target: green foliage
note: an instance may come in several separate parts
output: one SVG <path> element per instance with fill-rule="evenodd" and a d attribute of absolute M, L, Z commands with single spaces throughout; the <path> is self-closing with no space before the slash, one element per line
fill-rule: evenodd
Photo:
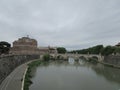
<path fill-rule="evenodd" d="M 112 54 L 115 50 L 115 47 L 111 46 L 106 46 L 102 51 L 102 55 L 108 55 Z"/>
<path fill-rule="evenodd" d="M 29 67 L 25 77 L 24 86 L 24 90 L 29 90 L 29 87 L 32 83 L 31 79 L 30 81 L 31 75 L 30 76 L 31 69 Z"/>
<path fill-rule="evenodd" d="M 49 61 L 50 59 L 50 55 L 49 54 L 45 54 L 44 56 L 43 54 L 43 60 L 45 61 Z"/>
<path fill-rule="evenodd" d="M 38 61 L 34 61 L 28 64 L 28 68 L 25 76 L 24 85 L 24 90 L 29 90 L 29 86 L 34 82 L 31 81 L 32 75 L 31 74 L 32 68 L 34 68 L 40 65 L 45 64 L 43 65 L 48 66 L 50 64 L 48 62 L 44 62 L 40 60 L 36 60 Z"/>
<path fill-rule="evenodd" d="M 92 54 L 97 54 L 101 53 L 102 49 L 104 48 L 103 45 L 99 45 L 89 48 L 80 50 L 72 51 L 72 53 L 76 53 L 76 52 L 80 54 L 89 54 L 87 53 Z"/>
<path fill-rule="evenodd" d="M 114 54 L 120 53 L 120 47 L 116 47 L 114 51 Z"/>
<path fill-rule="evenodd" d="M 76 53 L 76 52 L 80 54 L 89 54 L 87 53 L 92 54 L 100 54 L 101 53 L 103 55 L 109 55 L 114 53 L 115 54 L 120 53 L 120 47 L 113 46 L 109 46 L 103 47 L 103 45 L 98 45 L 90 48 L 79 50 L 75 50 L 70 52 L 72 53 Z"/>
<path fill-rule="evenodd" d="M 91 48 L 89 48 L 89 53 L 92 54 L 97 54 L 101 53 L 102 49 L 103 49 L 103 45 L 98 45 L 96 46 L 95 46 Z"/>
<path fill-rule="evenodd" d="M 1 42 L 0 43 L 0 54 L 8 54 L 11 46 L 8 42 L 3 41 Z"/>
<path fill-rule="evenodd" d="M 29 90 L 29 87 L 32 83 L 33 82 L 29 79 L 32 77 L 31 74 L 31 69 L 34 67 L 36 67 L 40 65 L 41 63 L 40 59 L 39 61 L 33 61 L 32 63 L 28 64 L 28 69 L 25 76 L 24 85 L 24 90 Z"/>
<path fill-rule="evenodd" d="M 35 67 L 40 65 L 41 63 L 41 61 L 33 61 L 33 62 L 28 64 L 29 68 Z"/>
<path fill-rule="evenodd" d="M 62 54 L 66 53 L 67 49 L 66 51 L 66 48 L 62 47 L 58 47 L 57 50 L 58 53 Z"/>

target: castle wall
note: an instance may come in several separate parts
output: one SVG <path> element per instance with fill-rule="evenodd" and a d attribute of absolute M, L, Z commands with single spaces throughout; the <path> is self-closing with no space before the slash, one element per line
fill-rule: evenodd
<path fill-rule="evenodd" d="M 31 39 L 28 37 L 23 37 L 19 39 L 18 40 L 13 42 L 13 46 L 10 51 L 11 54 L 39 54 L 39 51 L 37 47 L 37 41 L 35 39 Z"/>
<path fill-rule="evenodd" d="M 20 38 L 17 40 L 13 42 L 13 46 L 10 51 L 10 55 L 11 54 L 17 55 L 15 54 L 19 55 L 20 53 L 20 55 L 25 54 L 37 54 L 41 55 L 39 54 L 52 53 L 57 53 L 57 50 L 55 48 L 47 47 L 38 48 L 37 43 L 38 42 L 34 39 L 32 39 L 28 37 L 24 37 Z"/>

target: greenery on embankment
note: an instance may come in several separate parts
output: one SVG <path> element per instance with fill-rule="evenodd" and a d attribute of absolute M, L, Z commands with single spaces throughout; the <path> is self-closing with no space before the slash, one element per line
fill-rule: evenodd
<path fill-rule="evenodd" d="M 44 54 L 42 59 L 45 61 L 49 61 L 50 59 L 50 55 L 48 54 Z"/>
<path fill-rule="evenodd" d="M 43 58 L 42 58 L 44 61 L 39 60 L 35 61 L 32 62 L 28 64 L 28 68 L 25 76 L 24 85 L 24 90 L 29 90 L 29 86 L 33 83 L 32 82 L 30 79 L 32 78 L 31 73 L 32 68 L 36 67 L 44 63 L 45 63 L 50 60 L 50 55 L 48 54 L 43 55 Z"/>
<path fill-rule="evenodd" d="M 120 47 L 112 46 L 108 46 L 104 47 L 103 45 L 97 45 L 86 49 L 78 50 L 74 50 L 69 53 L 73 53 L 84 54 L 101 54 L 105 56 L 109 55 L 114 54 L 120 53 Z"/>
<path fill-rule="evenodd" d="M 31 75 L 31 69 L 38 66 L 43 62 L 39 60 L 36 61 L 34 61 L 28 64 L 28 68 L 25 76 L 24 85 L 24 90 L 29 90 L 29 87 L 32 83 L 32 81 L 30 80 L 32 76 Z"/>

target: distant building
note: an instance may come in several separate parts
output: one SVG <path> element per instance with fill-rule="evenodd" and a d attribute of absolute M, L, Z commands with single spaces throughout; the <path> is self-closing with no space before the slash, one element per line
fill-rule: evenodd
<path fill-rule="evenodd" d="M 16 41 L 13 42 L 13 46 L 10 51 L 10 53 L 15 54 L 39 54 L 39 49 L 37 47 L 37 41 L 35 39 L 31 39 L 28 37 L 23 37 L 21 38 L 20 38 Z"/>
<path fill-rule="evenodd" d="M 116 45 L 114 46 L 120 47 L 120 42 Z"/>
<path fill-rule="evenodd" d="M 20 38 L 17 40 L 13 42 L 13 46 L 10 51 L 11 54 L 39 54 L 52 53 L 57 53 L 57 49 L 56 48 L 46 47 L 42 47 L 38 48 L 37 41 L 34 39 L 28 38 L 30 37 L 23 37 L 21 38 Z"/>
<path fill-rule="evenodd" d="M 50 53 L 57 53 L 57 48 L 56 47 L 52 47 L 48 46 L 49 52 Z"/>
<path fill-rule="evenodd" d="M 49 53 L 57 53 L 57 48 L 48 46 L 49 47 L 39 47 L 40 54 Z"/>

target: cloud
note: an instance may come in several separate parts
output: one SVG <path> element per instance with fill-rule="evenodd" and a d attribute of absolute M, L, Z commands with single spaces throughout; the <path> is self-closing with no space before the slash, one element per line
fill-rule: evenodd
<path fill-rule="evenodd" d="M 22 0 L 18 1 L 14 0 L 1 0 L 0 3 L 0 40 L 3 41 L 3 40 L 7 41 L 11 43 L 18 38 L 28 35 L 32 38 L 38 39 L 37 40 L 40 46 L 49 46 L 47 45 L 56 46 L 63 46 L 70 50 L 75 49 L 80 49 L 89 47 L 93 45 L 101 44 L 108 45 L 114 45 L 119 42 L 120 24 L 120 1 L 118 0 L 66 0 Z"/>

